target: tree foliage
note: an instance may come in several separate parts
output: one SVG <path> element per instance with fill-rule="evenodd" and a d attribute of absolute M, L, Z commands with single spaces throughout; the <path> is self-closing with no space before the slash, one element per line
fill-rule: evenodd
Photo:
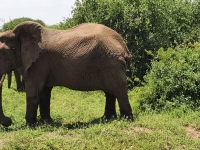
<path fill-rule="evenodd" d="M 60 24 L 61 29 L 65 29 L 76 25 L 82 23 L 87 22 L 91 22 L 100 23 L 112 28 L 122 35 L 128 46 L 133 55 L 131 67 L 128 71 L 129 86 L 131 87 L 140 83 L 150 65 L 151 60 L 156 52 L 161 47 L 166 48 L 170 47 L 174 47 L 184 42 L 193 42 L 199 40 L 200 30 L 199 31 L 200 18 L 198 14 L 200 13 L 200 3 L 196 0 L 191 1 L 187 0 L 127 0 L 76 0 L 75 7 L 73 11 L 73 17 Z"/>
<path fill-rule="evenodd" d="M 44 26 L 46 26 L 44 22 L 43 21 L 38 19 L 39 20 L 35 20 L 30 18 L 26 18 L 22 17 L 24 18 L 19 18 L 12 20 L 11 21 L 4 24 L 2 30 L 5 31 L 14 29 L 17 25 L 25 21 L 34 21 L 39 23 Z"/>
<path fill-rule="evenodd" d="M 154 59 L 151 63 L 152 68 L 147 74 L 144 78 L 145 82 L 144 86 L 136 88 L 135 92 L 139 94 L 138 99 L 140 103 L 140 107 L 143 109 L 151 109 L 159 111 L 163 109 L 168 110 L 174 108 L 181 107 L 183 104 L 193 109 L 196 109 L 200 107 L 200 75 L 200 45 L 197 43 L 193 44 L 189 43 L 189 47 L 176 48 L 176 49 L 169 48 L 165 51 L 163 48 L 159 49 Z"/>

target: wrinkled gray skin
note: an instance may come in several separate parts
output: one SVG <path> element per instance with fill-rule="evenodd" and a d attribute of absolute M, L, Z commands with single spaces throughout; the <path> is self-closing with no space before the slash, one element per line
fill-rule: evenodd
<path fill-rule="evenodd" d="M 37 109 L 40 108 L 40 115 L 42 120 L 51 120 L 50 111 L 50 100 L 52 87 L 57 86 L 64 86 L 74 90 L 86 91 L 101 90 L 105 92 L 106 102 L 103 118 L 110 119 L 117 116 L 115 106 L 116 98 L 117 98 L 119 105 L 121 117 L 125 117 L 129 119 L 133 119 L 132 110 L 128 100 L 126 74 L 126 67 L 129 61 L 132 57 L 125 43 L 119 34 L 107 27 L 99 24 L 86 23 L 67 30 L 55 30 L 46 28 L 37 23 L 31 22 L 25 22 L 20 24 L 14 29 L 0 34 L 0 76 L 18 68 L 23 76 L 25 82 L 26 102 L 26 123 L 29 125 L 33 125 L 36 123 Z"/>

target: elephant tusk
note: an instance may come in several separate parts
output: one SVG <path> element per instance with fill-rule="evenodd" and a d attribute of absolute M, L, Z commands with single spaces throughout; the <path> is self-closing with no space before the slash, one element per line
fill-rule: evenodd
<path fill-rule="evenodd" d="M 6 74 L 3 74 L 1 79 L 0 82 L 0 87 L 1 87 L 4 81 Z"/>

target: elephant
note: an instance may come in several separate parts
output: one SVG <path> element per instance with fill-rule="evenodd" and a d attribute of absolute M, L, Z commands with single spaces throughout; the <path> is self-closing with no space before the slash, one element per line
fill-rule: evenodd
<path fill-rule="evenodd" d="M 25 88 L 25 84 L 23 78 L 24 77 L 20 77 L 22 76 L 17 72 L 19 71 L 15 70 L 13 71 L 14 73 L 16 84 L 16 88 L 18 92 L 23 92 Z M 8 88 L 12 87 L 11 86 L 12 78 L 12 71 L 8 73 L 7 72 L 8 80 Z"/>
<path fill-rule="evenodd" d="M 114 30 L 101 24 L 93 23 L 84 23 L 66 30 L 59 30 L 47 28 L 38 23 L 30 21 L 26 21 L 18 25 L 12 30 L 0 33 L 0 76 L 16 69 L 20 70 L 19 73 L 23 75 L 25 84 L 26 102 L 26 112 L 25 119 L 27 125 L 34 126 L 37 122 L 37 110 L 39 109 L 41 119 L 45 121 L 51 120 L 50 109 L 51 90 L 55 86 L 63 86 L 73 90 L 86 91 L 91 91 L 100 90 L 104 92 L 106 100 L 105 105 L 105 110 L 103 116 L 104 119 L 109 119 L 116 118 L 117 116 L 115 105 L 116 105 L 116 98 L 119 104 L 120 118 L 125 118 L 129 120 L 134 120 L 131 106 L 129 102 L 128 95 L 126 72 L 126 69 L 130 62 L 132 55 L 129 50 L 122 37 Z"/>

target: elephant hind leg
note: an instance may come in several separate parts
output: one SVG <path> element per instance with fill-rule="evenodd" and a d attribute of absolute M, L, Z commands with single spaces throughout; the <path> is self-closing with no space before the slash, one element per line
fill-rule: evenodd
<path fill-rule="evenodd" d="M 133 116 L 132 111 L 128 98 L 128 93 L 127 84 L 126 73 L 125 69 L 119 68 L 115 67 L 117 68 L 111 68 L 110 70 L 110 74 L 108 74 L 107 78 L 105 78 L 104 82 L 106 86 L 107 90 L 105 91 L 111 91 L 108 93 L 112 93 L 112 98 L 109 98 L 109 95 L 107 100 L 106 101 L 106 104 L 111 110 L 113 110 L 114 104 L 114 100 L 109 100 L 111 99 L 114 99 L 114 96 L 117 100 L 119 105 L 120 111 L 120 116 L 128 119 L 133 120 Z M 106 108 L 105 112 L 109 109 L 109 108 Z M 110 101 L 112 101 L 113 102 L 108 102 L 108 100 Z M 111 70 L 114 69 L 114 71 Z M 109 104 L 107 104 L 107 103 L 111 103 Z"/>
<path fill-rule="evenodd" d="M 44 122 L 48 122 L 52 121 L 50 114 L 50 103 L 51 95 L 52 87 L 44 87 L 41 93 L 40 94 L 40 101 L 39 105 L 40 111 L 41 120 L 39 121 Z"/>
<path fill-rule="evenodd" d="M 126 94 L 124 93 L 125 94 L 119 93 L 121 94 L 117 94 L 116 98 L 117 97 L 120 110 L 120 116 L 121 118 L 125 118 L 129 120 L 134 120 L 132 110 L 130 104 L 128 100 L 128 96 L 126 92 Z"/>
<path fill-rule="evenodd" d="M 104 114 L 102 118 L 105 119 L 109 119 L 116 118 L 117 117 L 115 105 L 116 101 L 116 97 L 113 95 L 106 92 L 105 93 L 106 99 L 105 110 Z"/>

